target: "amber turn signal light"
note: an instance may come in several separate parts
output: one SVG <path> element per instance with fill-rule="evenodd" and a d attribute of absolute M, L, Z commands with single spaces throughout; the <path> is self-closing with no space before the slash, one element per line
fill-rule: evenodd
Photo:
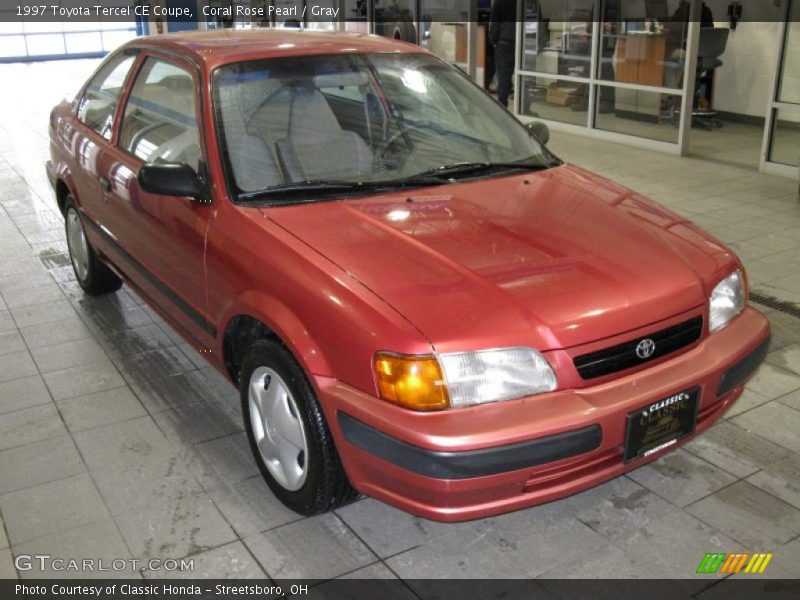
<path fill-rule="evenodd" d="M 387 401 L 413 410 L 428 411 L 446 409 L 449 405 L 449 396 L 442 371 L 437 359 L 432 356 L 407 356 L 382 353 L 375 356 L 374 367 L 380 397 Z"/>

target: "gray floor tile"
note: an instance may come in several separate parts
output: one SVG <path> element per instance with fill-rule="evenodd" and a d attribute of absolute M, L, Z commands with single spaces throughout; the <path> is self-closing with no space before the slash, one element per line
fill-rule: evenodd
<path fill-rule="evenodd" d="M 771 399 L 777 398 L 795 390 L 800 389 L 800 375 L 769 363 L 762 363 L 760 368 L 746 386 L 761 395 Z"/>
<path fill-rule="evenodd" d="M 193 569 L 184 571 L 145 571 L 145 577 L 158 579 L 162 578 L 223 579 L 263 579 L 267 576 L 261 568 L 241 542 L 238 541 L 188 557 L 193 561 Z"/>
<path fill-rule="evenodd" d="M 7 579 L 17 579 L 18 577 L 11 552 L 8 548 L 0 548 L 0 580 Z"/>
<path fill-rule="evenodd" d="M 26 304 L 10 309 L 18 327 L 22 327 L 65 320 L 74 319 L 76 314 L 73 308 L 64 297 L 57 300 L 40 304 Z"/>
<path fill-rule="evenodd" d="M 397 576 L 384 564 L 380 562 L 377 562 L 361 568 L 339 577 L 338 579 L 355 579 L 359 580 L 384 579 L 398 580 Z M 413 598 L 411 594 L 408 599 Z M 377 597 L 376 595 L 372 595 L 372 597 Z"/>
<path fill-rule="evenodd" d="M 128 382 L 139 382 L 182 373 L 194 370 L 195 366 L 190 361 L 177 347 L 161 348 L 113 359 L 115 364 Z"/>
<path fill-rule="evenodd" d="M 800 510 L 744 481 L 740 481 L 690 506 L 686 510 L 693 515 L 737 541 L 748 549 L 762 551 L 776 547 L 800 535 Z"/>
<path fill-rule="evenodd" d="M 736 425 L 746 430 L 754 433 L 768 440 L 785 447 L 796 453 L 800 451 L 800 416 L 800 412 L 778 402 L 771 402 L 734 418 L 732 422 Z"/>
<path fill-rule="evenodd" d="M 59 479 L 85 471 L 85 466 L 70 436 L 63 435 L 58 437 L 17 447 L 0 452 L 0 494 L 2 494 Z"/>
<path fill-rule="evenodd" d="M 28 408 L 44 404 L 51 404 L 52 400 L 48 390 L 41 376 L 37 374 L 31 376 L 0 383 L 0 414 L 8 412 L 13 412 L 24 408 Z"/>
<path fill-rule="evenodd" d="M 143 513 L 125 513 L 115 517 L 128 547 L 134 555 L 144 561 L 197 554 L 235 540 L 236 535 L 214 505 L 208 498 L 200 494 L 196 494 L 176 499 L 175 503 L 165 509 L 161 506 Z"/>
<path fill-rule="evenodd" d="M 685 450 L 740 478 L 753 474 L 761 468 L 791 454 L 790 450 L 751 433 L 730 422 L 721 422 L 705 432 L 685 446 Z"/>
<path fill-rule="evenodd" d="M 800 509 L 800 455 L 792 454 L 765 467 L 760 471 L 747 478 L 748 482 Z"/>
<path fill-rule="evenodd" d="M 145 513 L 157 510 L 166 512 L 194 497 L 210 500 L 191 473 L 186 469 L 175 455 L 157 453 L 148 461 L 128 466 L 104 468 L 91 472 L 110 512 L 115 516 L 128 514 Z"/>
<path fill-rule="evenodd" d="M 0 514 L 0 548 L 6 548 L 10 545 L 7 537 L 3 520 Z"/>
<path fill-rule="evenodd" d="M 719 575 L 696 575 L 696 571 L 706 552 L 734 552 L 744 549 L 741 544 L 721 531 L 702 522 L 686 512 L 679 511 L 668 514 L 635 533 L 620 545 L 627 555 L 636 557 L 650 566 L 650 577 L 657 573 L 659 578 L 682 578 L 697 577 L 701 579 L 716 579 Z M 688 589 L 693 592 L 698 591 L 693 584 Z M 735 518 L 726 514 L 721 514 L 728 519 Z"/>
<path fill-rule="evenodd" d="M 793 574 L 795 578 L 800 578 L 800 537 L 799 537 L 774 550 L 774 556 L 773 560 L 776 565 Z"/>
<path fill-rule="evenodd" d="M 460 528 L 469 528 L 470 524 L 447 524 L 430 521 L 412 515 L 370 498 L 366 498 L 337 510 L 337 513 L 368 547 L 380 557 L 384 558 L 427 543 Z"/>
<path fill-rule="evenodd" d="M 243 430 L 241 418 L 238 414 L 234 421 L 222 405 L 222 401 L 216 401 L 212 400 L 185 405 L 180 408 L 155 413 L 153 417 L 155 421 L 168 438 L 180 444 L 190 445 L 227 436 Z"/>
<path fill-rule="evenodd" d="M 0 415 L 0 450 L 16 447 L 59 436 L 67 433 L 66 428 L 54 404 L 48 403 Z"/>
<path fill-rule="evenodd" d="M 683 450 L 679 449 L 647 465 L 628 473 L 628 477 L 672 503 L 682 507 L 692 503 L 736 481 L 736 477 L 724 471 L 710 463 Z"/>
<path fill-rule="evenodd" d="M 67 342 L 60 344 L 33 349 L 32 354 L 41 372 L 46 373 L 77 367 L 90 363 L 107 361 L 106 353 L 98 343 L 91 339 L 84 339 Z"/>
<path fill-rule="evenodd" d="M 800 389 L 783 396 L 779 397 L 777 401 L 796 410 L 800 411 Z"/>
<path fill-rule="evenodd" d="M 45 381 L 54 399 L 58 401 L 121 387 L 126 385 L 125 381 L 110 361 L 105 359 L 100 361 L 43 374 Z"/>
<path fill-rule="evenodd" d="M 201 402 L 209 395 L 209 390 L 201 386 L 195 371 L 172 376 L 149 380 L 135 382 L 130 385 L 143 404 L 151 414 L 166 410 L 175 409 L 179 410 L 188 405 Z"/>
<path fill-rule="evenodd" d="M 515 550 L 509 546 L 504 548 L 483 538 L 470 530 L 458 530 L 427 543 L 385 560 L 386 564 L 402 579 L 483 579 L 495 579 L 528 577 L 529 567 L 514 560 Z M 424 590 L 416 589 L 418 593 L 425 594 Z"/>
<path fill-rule="evenodd" d="M 0 310 L 0 332 L 16 331 L 17 327 L 12 317 L 10 312 L 7 310 Z"/>
<path fill-rule="evenodd" d="M 154 464 L 175 464 L 176 449 L 166 439 L 150 417 L 143 417 L 96 428 L 74 434 L 75 440 L 89 468 L 93 470 L 106 468 L 123 472 L 130 468 Z"/>
<path fill-rule="evenodd" d="M 746 388 L 740 396 L 728 410 L 723 414 L 723 419 L 727 420 L 773 400 L 747 388 Z"/>
<path fill-rule="evenodd" d="M 66 399 L 57 403 L 59 409 L 66 424 L 70 431 L 76 432 L 147 415 L 146 411 L 134 394 L 128 387 L 123 387 Z"/>
<path fill-rule="evenodd" d="M 796 343 L 774 351 L 770 352 L 766 359 L 769 363 L 800 375 L 800 343 Z"/>
<path fill-rule="evenodd" d="M 33 375 L 37 373 L 36 366 L 30 354 L 27 350 L 17 352 L 9 353 L 2 356 L 3 369 L 0 372 L 0 383 Z"/>
<path fill-rule="evenodd" d="M 621 549 L 615 546 L 609 546 L 592 556 L 582 557 L 578 560 L 568 562 L 544 573 L 541 577 L 549 579 L 597 579 L 616 578 L 647 579 L 653 577 L 653 566 L 651 561 L 647 558 L 629 555 Z"/>
<path fill-rule="evenodd" d="M 608 546 L 608 540 L 583 522 L 574 517 L 562 516 L 557 508 L 546 505 L 475 522 L 474 527 L 481 540 L 494 546 L 500 553 L 506 555 L 505 561 L 516 563 L 517 576 L 536 577 L 564 563 L 593 555 Z"/>
<path fill-rule="evenodd" d="M 329 513 L 300 521 L 260 534 L 246 538 L 244 542 L 272 578 L 315 578 L 326 579 L 335 577 L 374 562 L 377 557 L 334 515 Z"/>
<path fill-rule="evenodd" d="M 65 342 L 83 339 L 91 338 L 92 335 L 88 328 L 82 322 L 76 318 L 75 320 L 70 320 L 53 323 L 44 323 L 20 328 L 23 336 L 29 348 L 33 349 L 53 345 L 57 345 Z"/>
<path fill-rule="evenodd" d="M 557 503 L 543 507 L 557 515 L 563 511 L 573 514 L 581 521 L 605 538 L 614 542 L 620 542 L 664 515 L 677 510 L 677 507 L 627 477 L 620 477 Z"/>
<path fill-rule="evenodd" d="M 46 563 L 43 571 L 38 561 L 31 561 L 29 570 L 20 571 L 21 579 L 50 579 L 73 578 L 79 579 L 138 578 L 140 566 L 132 562 L 132 558 L 113 521 L 107 518 L 99 517 L 96 521 L 82 524 L 46 535 L 13 547 L 15 554 L 40 555 L 47 555 L 54 559 L 74 560 L 81 561 L 85 558 L 94 560 L 92 569 L 67 570 L 60 564 Z M 118 567 L 124 567 L 119 570 L 111 567 L 113 561 L 120 561 Z M 100 560 L 103 565 L 106 570 L 101 570 Z"/>
<path fill-rule="evenodd" d="M 7 306 L 11 309 L 26 306 L 41 304 L 63 299 L 64 295 L 60 288 L 48 278 L 48 282 L 43 285 L 15 287 L 3 291 L 3 297 Z"/>
<path fill-rule="evenodd" d="M 12 492 L 0 496 L 0 508 L 3 514 L 10 542 L 14 546 L 39 537 L 103 519 L 109 515 L 89 474 L 79 474 L 70 477 Z"/>
<path fill-rule="evenodd" d="M 223 438 L 213 440 L 195 445 L 187 455 L 187 464 L 206 490 L 210 490 L 220 486 L 244 480 L 260 473 L 254 459 L 245 433 L 236 433 Z"/>
<path fill-rule="evenodd" d="M 208 494 L 239 536 L 245 537 L 284 525 L 304 518 L 282 504 L 273 494 L 260 474 L 244 480 L 229 484 L 225 484 L 209 490 Z"/>
<path fill-rule="evenodd" d="M 13 329 L 8 331 L 0 332 L 0 356 L 13 353 L 18 353 L 27 350 L 27 348 L 21 335 L 17 330 Z"/>

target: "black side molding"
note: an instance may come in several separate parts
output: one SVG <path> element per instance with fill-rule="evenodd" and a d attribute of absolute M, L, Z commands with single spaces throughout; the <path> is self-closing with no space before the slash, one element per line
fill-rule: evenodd
<path fill-rule="evenodd" d="M 344 413 L 338 412 L 338 422 L 346 440 L 357 447 L 388 462 L 418 474 L 437 479 L 464 479 L 498 474 L 571 457 L 594 450 L 600 446 L 602 435 L 600 425 L 592 425 L 576 430 L 524 442 L 478 450 L 455 452 L 433 451 L 409 444 L 379 431 Z"/>
<path fill-rule="evenodd" d="M 721 378 L 717 392 L 717 396 L 720 397 L 728 393 L 748 379 L 754 372 L 765 358 L 769 347 L 770 337 L 761 343 L 757 349 L 747 356 L 732 368 L 725 372 Z"/>

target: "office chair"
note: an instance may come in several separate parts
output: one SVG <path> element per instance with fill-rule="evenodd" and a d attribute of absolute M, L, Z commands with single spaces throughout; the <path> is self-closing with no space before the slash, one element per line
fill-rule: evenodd
<path fill-rule="evenodd" d="M 709 106 L 704 108 L 700 106 L 700 92 L 703 86 L 708 86 L 711 82 L 711 72 L 724 64 L 719 58 L 724 53 L 729 35 L 729 28 L 702 28 L 699 35 L 698 56 L 692 117 L 692 123 L 701 125 L 710 131 L 714 125 L 721 128 L 722 123 L 716 110 Z"/>

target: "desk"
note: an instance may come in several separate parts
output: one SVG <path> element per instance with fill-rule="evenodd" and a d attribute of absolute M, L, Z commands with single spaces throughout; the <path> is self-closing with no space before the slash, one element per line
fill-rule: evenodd
<path fill-rule="evenodd" d="M 659 34 L 631 34 L 618 36 L 616 42 L 614 59 L 615 81 L 645 85 L 662 86 L 664 82 L 664 65 L 666 57 L 666 36 Z"/>
<path fill-rule="evenodd" d="M 643 85 L 664 86 L 664 67 L 666 60 L 666 34 L 637 33 L 617 36 L 614 57 L 615 81 Z M 615 92 L 614 109 L 620 111 L 629 112 L 658 117 L 661 111 L 661 96 L 656 93 L 617 88 Z"/>

